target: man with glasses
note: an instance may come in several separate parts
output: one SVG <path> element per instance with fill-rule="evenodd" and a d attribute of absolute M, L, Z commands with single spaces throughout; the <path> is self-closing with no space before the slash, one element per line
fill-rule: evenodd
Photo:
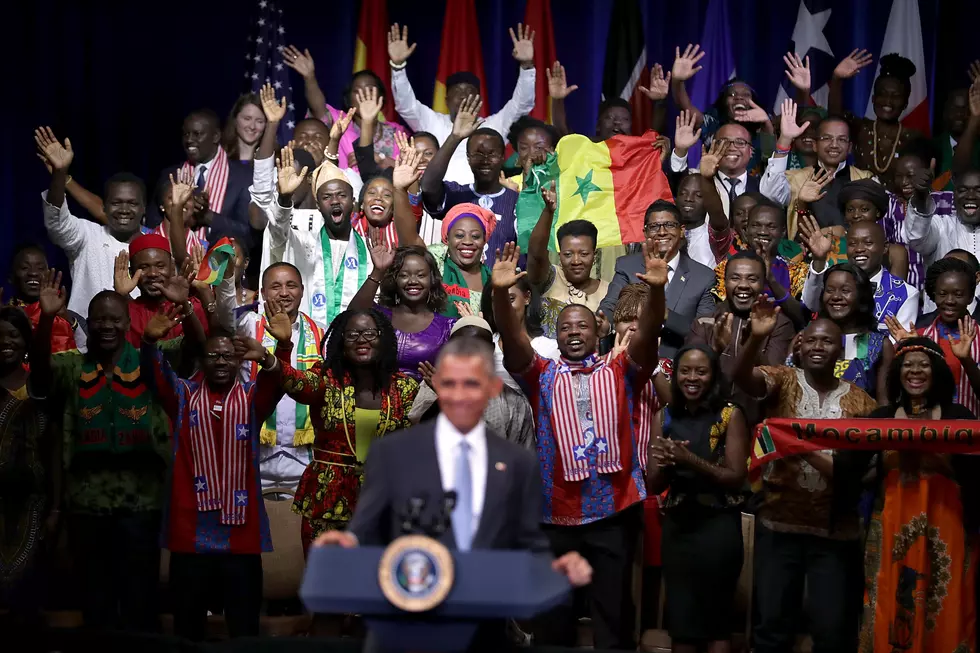
<path fill-rule="evenodd" d="M 452 131 L 429 163 L 421 182 L 423 206 L 432 218 L 441 221 L 451 208 L 461 203 L 473 203 L 496 214 L 497 226 L 488 240 L 486 250 L 486 264 L 492 267 L 497 249 L 502 249 L 505 243 L 517 240 L 515 211 L 518 197 L 517 192 L 502 185 L 500 181 L 504 161 L 505 145 L 504 139 L 496 130 L 480 126 L 479 116 L 482 102 L 478 96 L 469 96 L 462 101 L 454 118 Z M 462 184 L 444 180 L 455 150 L 465 140 L 466 156 L 475 181 L 470 184 Z"/>
<path fill-rule="evenodd" d="M 692 260 L 686 251 L 680 212 L 674 204 L 663 200 L 656 200 L 646 211 L 644 222 L 645 239 L 648 245 L 658 252 L 664 251 L 668 269 L 668 282 L 666 288 L 666 317 L 661 335 L 660 358 L 671 359 L 683 342 L 695 319 L 714 314 L 715 302 L 710 292 L 715 279 L 713 270 Z M 620 293 L 625 286 L 637 282 L 637 275 L 645 271 L 645 261 L 642 253 L 621 256 L 616 263 L 615 275 L 610 285 L 606 296 L 600 304 L 600 312 L 607 316 L 612 316 Z"/>
<path fill-rule="evenodd" d="M 851 151 L 850 127 L 843 118 L 830 116 L 821 120 L 817 127 L 816 153 L 817 163 L 816 167 L 787 170 L 788 157 L 793 145 L 793 141 L 805 132 L 810 123 L 797 124 L 797 104 L 787 98 L 782 106 L 780 135 L 776 147 L 776 152 L 769 160 L 760 184 L 760 190 L 765 196 L 781 205 L 788 205 L 787 224 L 787 237 L 794 240 L 797 229 L 797 202 L 800 190 L 820 167 L 833 174 L 833 179 L 824 189 L 821 198 L 806 205 L 821 227 L 839 226 L 847 227 L 838 205 L 838 194 L 846 182 L 873 177 L 872 173 L 847 164 L 847 158 Z"/>

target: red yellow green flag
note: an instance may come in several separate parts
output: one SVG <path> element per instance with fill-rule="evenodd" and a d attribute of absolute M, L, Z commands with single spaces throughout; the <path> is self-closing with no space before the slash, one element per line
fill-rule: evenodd
<path fill-rule="evenodd" d="M 235 249 L 228 237 L 222 238 L 209 249 L 206 256 L 199 269 L 196 279 L 207 283 L 216 287 L 224 278 L 229 264 L 231 264 L 233 274 L 235 255 Z"/>
<path fill-rule="evenodd" d="M 559 173 L 557 188 L 558 208 L 554 229 L 567 222 L 579 219 L 589 220 L 598 228 L 598 248 L 642 242 L 644 238 L 643 226 L 646 209 L 657 199 L 673 200 L 667 179 L 663 172 L 660 154 L 653 146 L 659 134 L 651 130 L 639 137 L 618 135 L 606 141 L 597 143 L 584 136 L 575 134 L 562 137 L 556 150 Z"/>
<path fill-rule="evenodd" d="M 483 101 L 481 115 L 488 115 L 489 102 L 483 77 L 483 63 L 481 47 L 479 39 L 479 28 L 475 6 L 473 0 L 447 0 L 442 32 L 440 53 L 432 109 L 438 112 L 449 113 L 446 103 L 446 82 L 449 76 L 455 73 L 464 71 L 474 73 L 480 80 L 480 94 Z"/>
<path fill-rule="evenodd" d="M 390 83 L 390 69 L 387 50 L 387 36 L 389 28 L 387 9 L 387 0 L 361 0 L 361 7 L 355 47 L 353 70 L 354 74 L 363 70 L 371 70 L 381 78 L 385 86 L 387 97 L 382 110 L 385 116 L 389 121 L 394 119 L 395 115 Z"/>

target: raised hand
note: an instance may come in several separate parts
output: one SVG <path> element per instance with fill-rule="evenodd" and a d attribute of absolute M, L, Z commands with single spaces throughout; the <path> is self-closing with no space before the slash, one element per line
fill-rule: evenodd
<path fill-rule="evenodd" d="M 466 317 L 475 315 L 469 302 L 470 301 L 454 301 L 454 305 L 461 317 Z M 482 318 L 482 313 L 480 315 Z"/>
<path fill-rule="evenodd" d="M 296 46 L 290 45 L 283 48 L 282 53 L 283 59 L 287 66 L 299 73 L 304 79 L 314 77 L 315 71 L 315 67 L 313 59 L 308 49 L 301 52 Z"/>
<path fill-rule="evenodd" d="M 671 74 L 674 80 L 682 82 L 686 81 L 693 77 L 703 67 L 696 64 L 705 56 L 706 52 L 700 49 L 700 45 L 696 44 L 688 44 L 683 54 L 681 52 L 679 47 L 675 48 L 675 59 L 672 68 Z"/>
<path fill-rule="evenodd" d="M 655 250 L 648 242 L 644 241 L 642 245 L 645 267 L 645 273 L 636 273 L 637 278 L 646 283 L 651 287 L 666 286 L 668 278 L 667 252 Z"/>
<path fill-rule="evenodd" d="M 933 180 L 935 176 L 935 172 L 936 160 L 932 159 L 928 168 L 919 165 L 913 172 L 911 176 L 911 181 L 914 193 L 920 197 L 927 197 L 931 192 Z"/>
<path fill-rule="evenodd" d="M 116 257 L 114 263 L 114 282 L 113 289 L 118 293 L 124 296 L 130 295 L 137 286 L 142 275 L 142 271 L 138 270 L 131 277 L 130 273 L 129 256 L 127 251 L 123 250 Z"/>
<path fill-rule="evenodd" d="M 682 110 L 678 115 L 675 122 L 675 128 L 674 143 L 675 149 L 679 150 L 685 153 L 698 142 L 701 136 L 701 128 L 695 131 L 696 119 L 695 113 L 687 110 Z"/>
<path fill-rule="evenodd" d="M 463 139 L 467 138 L 484 122 L 478 117 L 482 108 L 482 101 L 479 95 L 473 96 L 466 97 L 461 103 L 459 107 L 453 124 L 452 131 L 453 136 Z"/>
<path fill-rule="evenodd" d="M 331 127 L 329 137 L 331 141 L 339 141 L 346 131 L 350 124 L 357 110 L 351 107 L 348 111 L 341 113 L 333 123 Z"/>
<path fill-rule="evenodd" d="M 171 190 L 171 201 L 174 211 L 178 211 L 183 215 L 184 206 L 193 194 L 195 187 L 192 170 L 181 167 L 176 172 L 176 178 L 173 173 L 170 174 Z"/>
<path fill-rule="evenodd" d="M 165 338 L 170 332 L 174 328 L 182 321 L 184 315 L 182 306 L 172 306 L 168 309 L 162 306 L 158 312 L 151 317 L 144 328 L 143 334 L 143 338 L 151 343 Z"/>
<path fill-rule="evenodd" d="M 786 67 L 785 74 L 795 88 L 805 91 L 809 91 L 811 87 L 811 78 L 809 56 L 802 60 L 798 54 L 790 52 L 782 57 Z"/>
<path fill-rule="evenodd" d="M 241 336 L 236 336 L 233 341 L 236 354 L 241 360 L 260 363 L 267 358 L 268 352 L 259 341 L 253 338 Z"/>
<path fill-rule="evenodd" d="M 194 267 L 194 259 L 187 257 L 184 262 L 179 274 L 174 274 L 160 287 L 160 291 L 164 298 L 175 304 L 183 306 L 189 300 L 190 286 L 191 282 L 196 276 L 198 269 Z"/>
<path fill-rule="evenodd" d="M 377 87 L 372 86 L 359 89 L 355 92 L 354 100 L 357 111 L 362 121 L 375 122 L 383 106 L 384 96 L 379 96 Z"/>
<path fill-rule="evenodd" d="M 971 116 L 976 117 L 980 117 L 980 79 L 979 79 L 973 83 L 969 89 L 968 96 L 969 108 Z"/>
<path fill-rule="evenodd" d="M 887 315 L 884 319 L 885 324 L 893 341 L 897 343 L 910 338 L 916 337 L 917 333 L 914 324 L 910 323 L 907 329 L 899 322 L 895 316 Z"/>
<path fill-rule="evenodd" d="M 716 353 L 721 354 L 727 349 L 731 342 L 733 333 L 733 327 L 734 315 L 731 313 L 724 313 L 715 320 L 712 330 L 713 336 L 712 340 L 713 347 Z"/>
<path fill-rule="evenodd" d="M 639 88 L 650 100 L 655 102 L 664 100 L 667 96 L 669 92 L 669 84 L 671 77 L 670 71 L 665 75 L 662 67 L 659 63 L 655 63 L 651 69 L 650 78 L 650 87 L 639 86 Z"/>
<path fill-rule="evenodd" d="M 376 227 L 370 227 L 368 231 L 368 245 L 369 253 L 375 269 L 382 275 L 389 270 L 394 262 L 395 254 L 391 246 L 385 243 L 380 228 Z"/>
<path fill-rule="evenodd" d="M 62 273 L 51 268 L 46 272 L 41 284 L 39 299 L 39 306 L 43 315 L 51 317 L 55 316 L 64 311 L 67 304 L 68 296 L 66 291 L 62 283 Z"/>
<path fill-rule="evenodd" d="M 872 55 L 865 49 L 855 49 L 837 65 L 833 73 L 833 77 L 840 79 L 848 79 L 854 77 L 858 72 L 872 63 L 873 59 Z"/>
<path fill-rule="evenodd" d="M 206 251 L 199 243 L 195 243 L 191 248 L 188 254 L 189 263 L 184 264 L 196 273 L 190 280 L 191 286 L 203 304 L 214 301 L 214 292 L 212 287 L 208 282 L 197 279 L 197 273 L 200 269 L 206 257 Z"/>
<path fill-rule="evenodd" d="M 59 143 L 50 127 L 40 127 L 35 130 L 35 140 L 39 153 L 44 157 L 46 164 L 54 170 L 61 171 L 67 170 L 73 159 L 73 150 L 69 139 L 66 138 L 63 145 Z"/>
<path fill-rule="evenodd" d="M 793 100 L 786 98 L 781 105 L 780 128 L 780 136 L 790 140 L 798 138 L 810 126 L 810 122 L 808 121 L 799 126 L 797 123 L 798 106 Z"/>
<path fill-rule="evenodd" d="M 399 65 L 405 62 L 411 55 L 415 51 L 417 44 L 413 42 L 410 47 L 408 44 L 408 26 L 399 29 L 399 24 L 395 23 L 391 27 L 388 33 L 388 50 L 389 58 L 392 64 Z"/>
<path fill-rule="evenodd" d="M 264 307 L 266 316 L 266 331 L 280 343 L 288 343 L 291 341 L 292 329 L 292 322 L 282 305 L 276 299 L 265 303 Z"/>
<path fill-rule="evenodd" d="M 545 211 L 548 211 L 553 214 L 557 211 L 557 199 L 556 186 L 554 180 L 548 185 L 541 187 L 541 195 L 545 205 Z"/>
<path fill-rule="evenodd" d="M 287 103 L 284 95 L 278 102 L 276 99 L 275 92 L 271 84 L 265 83 L 259 93 L 262 108 L 268 122 L 273 123 L 279 123 L 285 115 L 287 110 Z"/>
<path fill-rule="evenodd" d="M 827 192 L 825 189 L 833 182 L 834 178 L 833 174 L 826 169 L 820 168 L 805 181 L 798 194 L 798 200 L 809 204 L 817 201 L 823 198 Z"/>
<path fill-rule="evenodd" d="M 548 83 L 549 95 L 552 99 L 561 100 L 565 99 L 569 94 L 578 89 L 577 85 L 567 86 L 566 73 L 564 68 L 559 61 L 555 61 L 550 68 L 546 68 L 545 71 Z"/>
<path fill-rule="evenodd" d="M 415 150 L 415 143 L 414 136 L 408 137 L 404 132 L 396 131 L 394 137 L 395 142 L 400 152 L 409 149 Z"/>
<path fill-rule="evenodd" d="M 513 28 L 509 28 L 509 33 L 513 43 L 512 57 L 521 64 L 533 63 L 534 51 L 533 41 L 534 41 L 535 32 L 531 30 L 530 26 L 525 26 L 518 23 L 516 35 Z"/>
<path fill-rule="evenodd" d="M 294 157 L 292 149 L 287 146 L 281 149 L 279 160 L 277 161 L 278 179 L 278 188 L 280 196 L 291 196 L 299 187 L 305 179 L 308 171 L 305 165 L 300 172 L 296 172 L 294 165 Z"/>
<path fill-rule="evenodd" d="M 518 261 L 520 253 L 520 247 L 511 241 L 505 244 L 502 252 L 498 251 L 491 275 L 491 284 L 494 289 L 499 289 L 504 290 L 513 286 L 528 273 L 525 271 L 518 271 Z"/>
<path fill-rule="evenodd" d="M 730 144 L 729 140 L 716 138 L 712 142 L 710 148 L 706 148 L 702 147 L 702 154 L 699 169 L 700 174 L 707 179 L 711 179 L 716 173 L 722 159 L 728 151 Z"/>
<path fill-rule="evenodd" d="M 972 83 L 976 82 L 980 77 L 980 60 L 975 60 L 971 62 L 968 68 L 968 76 Z"/>
<path fill-rule="evenodd" d="M 831 236 L 823 232 L 814 218 L 809 215 L 801 215 L 799 222 L 799 229 L 801 237 L 801 241 L 809 250 L 814 260 L 825 261 L 833 248 L 833 240 Z"/>
<path fill-rule="evenodd" d="M 769 115 L 766 110 L 757 105 L 753 100 L 748 99 L 749 109 L 739 109 L 734 112 L 735 120 L 740 122 L 757 123 L 763 123 L 769 120 Z"/>
<path fill-rule="evenodd" d="M 947 336 L 952 352 L 958 359 L 969 359 L 972 355 L 972 344 L 976 336 L 977 330 L 975 321 L 969 315 L 958 320 L 959 332 L 959 339 L 954 341 L 951 335 Z"/>
<path fill-rule="evenodd" d="M 761 295 L 752 306 L 750 317 L 751 335 L 761 338 L 769 336 L 774 330 L 778 320 L 778 315 L 781 309 L 776 305 L 767 297 Z"/>
<path fill-rule="evenodd" d="M 406 148 L 400 147 L 400 151 L 397 162 L 392 172 L 393 182 L 393 186 L 397 189 L 402 190 L 406 190 L 418 181 L 422 175 L 422 171 L 418 168 L 421 162 L 421 155 L 414 147 Z"/>
<path fill-rule="evenodd" d="M 634 332 L 632 331 L 626 331 L 625 334 L 621 335 L 617 333 L 614 338 L 614 344 L 611 353 L 610 360 L 614 359 L 625 352 L 628 348 Z"/>
<path fill-rule="evenodd" d="M 424 361 L 418 365 L 418 371 L 422 378 L 422 381 L 431 388 L 432 386 L 432 378 L 435 374 L 435 370 L 431 363 Z"/>

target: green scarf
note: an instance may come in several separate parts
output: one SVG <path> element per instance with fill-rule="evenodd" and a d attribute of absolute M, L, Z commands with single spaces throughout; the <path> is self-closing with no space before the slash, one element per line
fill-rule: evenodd
<path fill-rule="evenodd" d="M 332 248 L 326 227 L 322 227 L 320 235 L 324 270 L 324 290 L 326 305 L 326 316 L 321 323 L 330 324 L 336 316 L 344 310 L 364 283 L 368 273 L 369 259 L 364 241 L 352 227 L 345 254 L 345 259 L 339 267 L 338 272 L 334 275 Z"/>
<path fill-rule="evenodd" d="M 479 308 L 482 292 L 469 290 L 461 270 L 450 257 L 447 253 L 442 274 L 443 285 L 448 295 L 447 306 L 440 314 L 448 317 L 457 318 L 461 317 L 455 305 L 456 301 L 469 303 L 475 314 L 479 312 Z M 490 269 L 484 263 L 481 267 L 481 275 L 484 289 L 488 288 L 490 280 Z"/>
<path fill-rule="evenodd" d="M 545 163 L 533 165 L 523 179 L 523 186 L 519 195 L 515 209 L 517 240 L 522 252 L 528 252 L 529 238 L 531 233 L 538 221 L 545 206 L 544 200 L 541 195 L 541 189 L 555 182 L 557 187 L 557 183 L 560 172 L 557 162 L 557 155 L 553 153 L 548 153 Z M 557 250 L 557 246 L 554 241 L 555 223 L 557 219 L 557 213 L 552 225 L 552 232 L 549 243 L 553 250 Z"/>
<path fill-rule="evenodd" d="M 73 453 L 150 453 L 156 455 L 151 422 L 152 397 L 141 377 L 139 350 L 126 342 L 114 369 L 112 379 L 108 380 L 101 365 L 88 356 L 82 361 L 78 386 L 78 399 L 73 442 Z"/>

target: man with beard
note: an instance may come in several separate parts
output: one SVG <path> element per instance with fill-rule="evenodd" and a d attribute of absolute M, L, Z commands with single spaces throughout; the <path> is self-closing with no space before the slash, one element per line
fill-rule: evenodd
<path fill-rule="evenodd" d="M 114 285 L 114 257 L 119 253 L 127 250 L 130 242 L 139 235 L 146 206 L 145 186 L 140 179 L 127 173 L 118 173 L 106 181 L 104 193 L 104 211 L 108 223 L 104 226 L 78 218 L 69 212 L 65 196 L 65 188 L 70 179 L 68 170 L 74 156 L 70 141 L 66 139 L 64 145 L 58 142 L 50 128 L 44 127 L 35 130 L 35 140 L 40 153 L 52 170 L 49 190 L 42 194 L 45 227 L 52 242 L 64 250 L 70 262 L 70 270 L 73 283 L 68 308 L 79 315 L 86 316 L 91 299 L 99 292 Z"/>
<path fill-rule="evenodd" d="M 801 187 L 820 169 L 830 172 L 833 176 L 820 199 L 807 204 L 810 212 L 815 216 L 820 227 L 845 226 L 845 221 L 838 205 L 838 195 L 843 185 L 850 181 L 872 177 L 872 173 L 848 165 L 847 158 L 851 151 L 850 125 L 842 118 L 829 117 L 821 120 L 817 127 L 816 153 L 817 167 L 787 170 L 788 158 L 793 146 L 793 141 L 804 133 L 810 123 L 797 124 L 797 105 L 788 99 L 782 103 L 781 130 L 774 155 L 769 159 L 765 173 L 760 182 L 760 190 L 765 196 L 779 204 L 788 205 L 787 230 L 789 239 L 794 239 L 797 231 L 797 202 Z"/>
<path fill-rule="evenodd" d="M 416 97 L 405 69 L 407 60 L 415 50 L 416 44 L 409 45 L 407 25 L 400 29 L 397 23 L 392 26 L 388 36 L 388 50 L 391 67 L 391 84 L 395 110 L 412 130 L 430 133 L 440 142 L 444 143 L 455 129 L 456 120 L 461 106 L 466 99 L 480 94 L 480 81 L 474 73 L 467 71 L 454 71 L 447 77 L 445 87 L 445 100 L 449 113 L 444 114 L 422 104 Z M 535 78 L 533 33 L 530 28 L 519 25 L 517 31 L 510 30 L 513 47 L 512 55 L 521 67 L 512 98 L 496 113 L 486 118 L 482 123 L 484 128 L 495 133 L 501 138 L 518 118 L 533 111 L 535 103 Z M 475 180 L 471 151 L 475 151 L 467 143 L 457 150 L 455 145 L 447 153 L 440 177 L 464 186 Z"/>
<path fill-rule="evenodd" d="M 221 136 L 220 121 L 215 113 L 207 108 L 193 112 L 185 118 L 182 128 L 182 143 L 186 156 L 184 163 L 168 167 L 161 173 L 156 186 L 158 200 L 162 191 L 169 188 L 169 176 L 182 169 L 192 172 L 195 188 L 194 224 L 186 226 L 197 229 L 199 240 L 216 243 L 221 237 L 235 238 L 245 243 L 251 243 L 249 211 L 251 174 L 247 166 L 229 164 L 227 155 L 220 143 Z M 164 218 L 157 206 L 163 202 L 153 202 L 147 209 L 147 227 L 156 228 Z"/>
<path fill-rule="evenodd" d="M 980 256 L 980 169 L 969 169 L 955 175 L 953 181 L 953 211 L 951 215 L 941 215 L 937 213 L 937 204 L 931 195 L 932 170 L 924 168 L 917 170 L 912 182 L 914 191 L 904 225 L 904 231 L 910 247 L 922 256 L 927 266 L 942 258 L 952 249 L 961 249 Z"/>
<path fill-rule="evenodd" d="M 646 498 L 645 471 L 640 463 L 649 438 L 650 404 L 642 405 L 639 399 L 658 362 L 657 341 L 664 318 L 669 249 L 661 243 L 644 243 L 643 268 L 634 276 L 651 287 L 640 317 L 640 324 L 623 355 L 613 357 L 597 356 L 598 326 L 595 315 L 586 307 L 571 303 L 558 315 L 556 330 L 561 357 L 557 362 L 538 356 L 520 326 L 521 316 L 509 302 L 508 289 L 527 273 L 516 271 L 519 249 L 509 242 L 495 264 L 492 276 L 494 318 L 499 328 L 505 368 L 519 380 L 534 410 L 537 444 L 544 483 L 544 522 L 555 555 L 580 550 L 595 570 L 590 600 L 595 649 L 635 649 L 630 578 L 638 532 L 641 526 L 641 502 Z M 570 645 L 575 641 L 574 614 L 570 608 L 559 608 L 543 617 L 535 639 L 546 645 Z"/>
<path fill-rule="evenodd" d="M 689 345 L 703 345 L 713 348 L 719 357 L 721 368 L 729 385 L 727 389 L 732 398 L 746 411 L 747 421 L 751 424 L 758 420 L 759 414 L 758 399 L 749 396 L 733 383 L 735 368 L 739 355 L 747 340 L 750 332 L 749 318 L 752 307 L 763 292 L 766 281 L 766 262 L 754 252 L 749 250 L 741 250 L 728 259 L 725 272 L 726 300 L 718 308 L 713 316 L 700 318 L 694 322 L 684 344 Z M 784 363 L 796 331 L 791 320 L 780 312 L 772 333 L 768 335 L 755 363 L 761 365 L 780 365 Z"/>
<path fill-rule="evenodd" d="M 32 326 L 36 328 L 41 314 L 39 300 L 41 285 L 49 270 L 46 254 L 39 245 L 27 244 L 15 250 L 11 263 L 8 279 L 14 294 L 10 303 L 21 308 L 31 321 Z M 84 352 L 86 348 L 87 332 L 87 325 L 84 318 L 76 313 L 67 309 L 56 317 L 52 329 L 51 351 L 56 353 L 77 348 Z"/>
<path fill-rule="evenodd" d="M 63 310 L 67 298 L 59 276 L 51 269 L 43 285 L 39 300 L 42 313 L 30 357 L 32 396 L 48 398 L 72 417 L 53 441 L 57 455 L 65 460 L 65 491 L 70 546 L 83 584 L 81 599 L 84 625 L 90 629 L 156 631 L 159 627 L 157 601 L 160 567 L 159 535 L 170 448 L 170 420 L 147 387 L 151 379 L 141 371 L 139 351 L 125 339 L 129 329 L 128 298 L 108 289 L 91 299 L 88 311 L 89 337 L 87 354 L 71 351 L 51 355 L 50 347 L 53 318 Z M 178 349 L 180 338 L 160 345 L 167 351 Z"/>
<path fill-rule="evenodd" d="M 281 313 L 285 314 L 291 326 L 291 367 L 304 372 L 322 360 L 320 345 L 326 329 L 300 310 L 303 303 L 304 285 L 300 271 L 291 263 L 279 262 L 268 267 L 262 275 L 261 292 L 265 308 L 265 315 L 251 311 L 242 313 L 237 322 L 237 334 L 259 341 L 268 352 L 274 353 L 278 342 L 269 328 L 269 319 Z M 308 407 L 298 403 L 285 394 L 279 401 L 272 415 L 263 423 L 259 436 L 258 458 L 263 489 L 271 487 L 282 488 L 294 491 L 312 457 L 313 427 Z M 254 364 L 242 365 L 242 375 L 247 380 L 255 380 L 258 370 Z"/>
<path fill-rule="evenodd" d="M 668 269 L 668 281 L 666 289 L 666 315 L 660 347 L 661 356 L 670 359 L 682 344 L 694 320 L 699 317 L 714 314 L 715 302 L 710 292 L 715 277 L 711 269 L 692 260 L 682 248 L 682 220 L 680 212 L 674 204 L 659 199 L 647 208 L 644 224 L 646 246 L 665 253 Z M 612 316 L 621 290 L 636 279 L 636 275 L 646 268 L 643 254 L 631 254 L 619 258 L 616 263 L 616 272 L 605 297 L 600 304 L 600 317 L 608 318 Z"/>
<path fill-rule="evenodd" d="M 430 162 L 421 181 L 421 189 L 424 209 L 435 219 L 443 219 L 452 207 L 465 203 L 477 204 L 496 215 L 497 225 L 486 246 L 486 262 L 491 268 L 497 252 L 505 243 L 517 240 L 515 211 L 519 193 L 502 185 L 500 180 L 504 162 L 505 144 L 503 137 L 495 130 L 478 126 L 482 102 L 478 96 L 469 96 L 461 101 L 456 112 L 451 132 Z M 444 180 L 454 152 L 464 142 L 474 182 L 466 185 Z"/>
<path fill-rule="evenodd" d="M 856 651 L 862 588 L 855 578 L 861 578 L 861 533 L 856 496 L 853 501 L 835 495 L 834 452 L 822 451 L 776 460 L 763 468 L 761 505 L 757 513 L 755 586 L 759 620 L 754 632 L 753 650 L 763 653 L 792 651 L 806 585 L 814 652 Z M 750 397 L 765 398 L 765 417 L 805 419 L 845 419 L 868 416 L 877 403 L 861 389 L 836 377 L 834 368 L 841 355 L 843 335 L 836 323 L 823 318 L 811 322 L 801 334 L 800 349 L 801 368 L 755 365 L 778 320 L 779 308 L 759 297 L 750 314 L 751 333 L 738 359 L 734 382 Z"/>
<path fill-rule="evenodd" d="M 888 316 L 895 317 L 901 324 L 906 326 L 915 322 L 918 314 L 919 292 L 888 271 L 883 264 L 886 247 L 884 229 L 877 222 L 862 220 L 850 224 L 847 233 L 847 260 L 867 273 L 874 287 L 875 315 L 878 321 L 878 330 L 888 336 L 889 331 L 885 321 Z M 827 269 L 826 260 L 833 242 L 830 236 L 821 233 L 815 223 L 808 219 L 810 224 L 801 223 L 801 232 L 812 256 L 809 273 L 802 294 L 803 303 L 810 311 L 817 312 L 820 308 L 824 282 L 824 273 Z"/>
<path fill-rule="evenodd" d="M 345 310 L 373 268 L 364 238 L 352 228 L 351 215 L 355 207 L 354 190 L 343 172 L 327 158 L 313 173 L 310 184 L 318 209 L 308 210 L 294 208 L 293 195 L 305 181 L 308 169 L 295 170 L 291 149 L 283 147 L 278 164 L 278 197 L 272 209 L 268 232 L 273 260 L 290 263 L 298 269 L 305 292 L 299 309 L 321 325 L 329 325 L 336 316 Z M 313 226 L 300 229 L 292 228 L 297 220 Z M 335 145 L 332 133 L 330 149 Z"/>

